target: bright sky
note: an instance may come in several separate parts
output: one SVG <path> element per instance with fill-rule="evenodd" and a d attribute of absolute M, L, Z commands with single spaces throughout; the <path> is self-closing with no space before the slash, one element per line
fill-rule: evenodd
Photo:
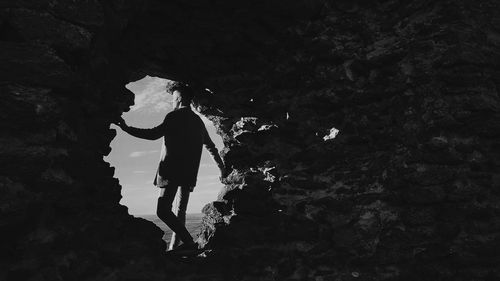
<path fill-rule="evenodd" d="M 122 189 L 122 199 L 120 203 L 128 207 L 130 214 L 138 216 L 145 214 L 155 214 L 158 194 L 158 188 L 154 187 L 153 182 L 159 159 L 162 139 L 154 141 L 139 139 L 129 135 L 116 126 L 112 125 L 117 131 L 117 135 L 111 144 L 112 151 L 104 160 L 110 163 L 115 169 L 115 177 L 119 179 Z M 135 104 L 130 111 L 121 115 L 128 125 L 141 128 L 151 128 L 161 123 L 168 112 L 172 111 L 171 102 L 171 96 L 164 91 L 167 80 L 155 77 L 146 76 L 142 79 L 125 85 L 128 89 L 135 93 Z M 200 213 L 203 206 L 208 203 L 215 200 L 219 191 L 223 186 L 219 180 L 220 173 L 215 163 L 207 151 L 203 149 L 197 185 L 190 196 L 187 213 Z M 221 136 L 216 134 L 214 125 L 202 115 L 203 120 L 212 139 L 219 150 L 223 147 Z"/>

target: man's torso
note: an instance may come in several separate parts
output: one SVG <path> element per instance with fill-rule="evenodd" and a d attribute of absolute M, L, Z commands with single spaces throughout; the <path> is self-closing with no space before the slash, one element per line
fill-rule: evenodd
<path fill-rule="evenodd" d="M 165 118 L 164 124 L 165 126 L 161 157 L 156 178 L 154 184 L 160 187 L 169 184 L 195 186 L 202 151 L 204 132 L 204 125 L 200 118 L 189 108 L 183 108 L 170 112 Z"/>

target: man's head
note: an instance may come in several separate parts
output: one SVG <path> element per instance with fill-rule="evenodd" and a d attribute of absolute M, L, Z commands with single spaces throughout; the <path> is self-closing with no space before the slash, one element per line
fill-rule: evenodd
<path fill-rule="evenodd" d="M 190 105 L 194 95 L 194 91 L 193 90 L 188 84 L 181 82 L 174 81 L 174 82 L 167 84 L 166 89 L 168 93 L 172 94 L 173 98 L 172 102 L 174 110 L 182 106 L 188 106 Z"/>

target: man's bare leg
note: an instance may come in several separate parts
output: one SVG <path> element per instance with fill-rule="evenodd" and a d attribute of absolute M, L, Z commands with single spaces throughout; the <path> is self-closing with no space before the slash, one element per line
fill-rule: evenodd
<path fill-rule="evenodd" d="M 184 244 L 194 244 L 193 238 L 189 233 L 185 227 L 172 212 L 172 203 L 177 192 L 177 186 L 171 185 L 163 187 L 160 193 L 160 197 L 158 198 L 157 211 L 157 216 L 173 231 L 177 234 Z"/>
<path fill-rule="evenodd" d="M 180 186 L 177 190 L 176 194 L 173 208 L 173 212 L 177 217 L 180 222 L 185 226 L 186 216 L 186 212 L 189 199 L 190 191 L 190 187 Z M 169 250 L 173 250 L 180 245 L 181 240 L 178 235 L 174 232 L 172 235 L 171 240 L 169 246 Z"/>

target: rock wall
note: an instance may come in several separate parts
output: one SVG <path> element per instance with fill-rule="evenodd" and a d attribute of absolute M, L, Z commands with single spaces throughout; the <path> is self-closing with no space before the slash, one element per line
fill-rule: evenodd
<path fill-rule="evenodd" d="M 273 62 L 275 67 L 251 79 L 251 86 L 231 88 L 221 83 L 222 100 L 232 106 L 221 110 L 229 117 L 221 121 L 220 129 L 227 134 L 225 160 L 235 168 L 219 197 L 220 201 L 207 206 L 203 242 L 215 248 L 235 247 L 230 254 L 242 264 L 252 264 L 244 271 L 262 275 L 264 267 L 268 278 L 285 275 L 287 279 L 307 280 L 494 280 L 498 278 L 498 238 L 497 234 L 499 126 L 498 68 L 499 58 L 498 25 L 494 18 L 499 6 L 492 3 L 475 4 L 465 1 L 415 2 L 405 5 L 394 0 L 381 3 L 334 3 L 327 6 L 317 20 L 307 21 L 289 29 Z"/>
<path fill-rule="evenodd" d="M 216 1 L 28 1 L 0 1 L 1 152 L 0 224 L 1 228 L 0 275 L 1 280 L 376 280 L 497 280 L 500 276 L 499 261 L 500 109 L 498 92 L 500 57 L 500 5 L 495 1 L 291 1 L 220 2 Z M 133 103 L 133 96 L 123 85 L 147 74 L 185 80 L 214 93 L 199 94 L 197 107 L 214 121 L 225 141 L 224 160 L 233 170 L 217 200 L 204 207 L 204 225 L 198 240 L 207 250 L 208 258 L 183 264 L 164 257 L 160 230 L 148 222 L 128 216 L 125 206 L 119 206 L 120 187 L 111 167 L 102 160 L 115 133 L 108 125 Z"/>
<path fill-rule="evenodd" d="M 113 178 L 113 169 L 101 159 L 110 151 L 109 144 L 115 134 L 109 127 L 110 120 L 127 108 L 133 100 L 133 95 L 125 92 L 119 71 L 120 67 L 106 51 L 111 42 L 103 27 L 106 20 L 101 5 L 96 1 L 1 1 L 0 6 L 0 44 L 1 142 L 0 211 L 1 219 L 0 280 L 163 280 L 162 258 L 165 247 L 161 240 L 162 233 L 146 221 L 129 216 L 125 207 L 118 204 L 121 197 L 119 181 Z"/>

